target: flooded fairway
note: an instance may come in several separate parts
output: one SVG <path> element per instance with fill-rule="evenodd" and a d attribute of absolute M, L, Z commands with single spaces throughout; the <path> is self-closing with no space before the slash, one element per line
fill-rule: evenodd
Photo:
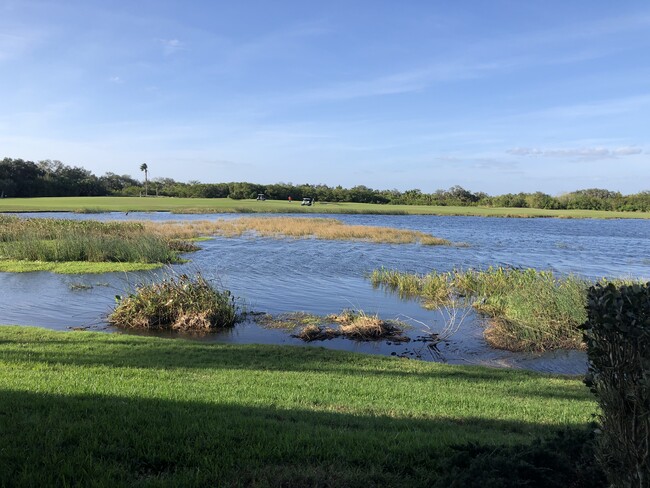
<path fill-rule="evenodd" d="M 590 279 L 624 277 L 650 279 L 650 220 L 583 220 L 416 216 L 342 215 L 335 218 L 350 224 L 382 226 L 421 231 L 455 242 L 468 243 L 467 247 L 408 244 L 382 244 L 332 240 L 244 237 L 230 238 L 220 237 L 200 243 L 202 250 L 188 255 L 189 263 L 154 272 L 93 275 L 60 275 L 48 273 L 0 274 L 0 315 L 4 324 L 35 325 L 65 330 L 71 327 L 86 327 L 111 331 L 105 319 L 115 303 L 115 295 L 120 295 L 140 282 L 158 279 L 162 274 L 200 271 L 205 277 L 232 291 L 247 310 L 275 314 L 299 311 L 322 315 L 353 309 L 405 322 L 412 327 L 407 333 L 413 338 L 449 327 L 450 318 L 447 311 L 426 311 L 415 301 L 401 300 L 395 295 L 372 287 L 366 276 L 374 269 L 382 267 L 416 273 L 496 266 L 528 267 L 551 270 L 560 274 L 576 274 Z M 338 338 L 307 345 L 457 363 L 521 367 L 546 371 L 581 373 L 585 368 L 584 355 L 578 352 L 558 352 L 536 355 L 495 350 L 484 344 L 480 319 L 471 311 L 458 315 L 451 325 L 455 332 L 434 351 L 424 343 L 359 342 Z M 265 329 L 250 320 L 230 330 L 194 338 L 198 340 L 244 343 L 306 344 L 285 331 Z M 62 214 L 32 214 L 28 216 L 104 220 L 207 220 L 245 218 L 239 215 L 172 215 L 164 213 L 112 213 L 92 215 Z"/>

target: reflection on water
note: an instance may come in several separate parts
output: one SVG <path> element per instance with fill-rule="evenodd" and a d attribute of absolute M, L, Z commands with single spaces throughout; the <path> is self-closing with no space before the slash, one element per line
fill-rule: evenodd
<path fill-rule="evenodd" d="M 337 215 L 337 219 L 352 224 L 389 226 L 423 231 L 457 242 L 467 242 L 469 247 L 394 245 L 332 241 L 256 238 L 216 239 L 200 243 L 203 250 L 190 255 L 191 263 L 173 267 L 173 272 L 200 271 L 241 298 L 247 309 L 275 314 L 296 311 L 325 315 L 347 308 L 360 309 L 386 319 L 397 318 L 413 325 L 412 337 L 421 333 L 422 323 L 437 332 L 446 326 L 443 313 L 424 310 L 418 304 L 372 288 L 365 276 L 374 269 L 382 266 L 409 272 L 447 271 L 456 268 L 484 268 L 493 264 L 548 269 L 560 273 L 573 273 L 590 278 L 609 277 L 629 277 L 650 279 L 650 220 L 626 220 L 509 219 L 469 217 Z M 114 298 L 140 281 L 155 279 L 167 270 L 153 272 L 76 276 L 45 273 L 0 274 L 0 323 L 46 326 L 57 329 L 89 325 L 108 330 L 104 318 L 114 305 Z M 536 356 L 489 349 L 482 340 L 482 329 L 476 316 L 472 312 L 447 343 L 441 344 L 439 354 L 433 354 L 421 341 L 404 344 L 359 343 L 343 339 L 332 339 L 321 344 L 325 347 L 371 353 L 440 360 L 456 363 L 522 367 L 538 370 L 577 373 L 585 370 L 585 355 L 574 352 L 561 352 Z M 281 331 L 263 329 L 252 323 L 244 323 L 232 330 L 196 340 L 245 343 L 274 343 L 304 346 L 303 342 Z M 165 213 L 112 213 L 92 215 L 54 214 L 58 218 L 109 220 L 195 220 L 240 218 L 240 215 L 173 215 Z M 34 216 L 53 216 L 49 214 L 28 214 Z"/>

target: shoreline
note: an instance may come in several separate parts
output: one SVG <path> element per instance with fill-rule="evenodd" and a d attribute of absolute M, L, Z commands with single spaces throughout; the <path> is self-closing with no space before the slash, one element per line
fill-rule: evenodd
<path fill-rule="evenodd" d="M 227 198 L 210 199 L 163 197 L 41 197 L 37 198 L 10 198 L 0 199 L 0 213 L 22 213 L 45 212 L 49 213 L 70 212 L 87 214 L 117 212 L 145 212 L 149 213 L 166 212 L 178 214 L 261 213 L 316 214 L 413 215 L 489 217 L 508 218 L 548 218 L 571 219 L 632 219 L 645 220 L 650 219 L 650 212 L 626 212 L 587 210 L 548 210 L 532 208 L 486 207 L 469 206 L 464 207 L 407 205 L 391 205 L 330 202 L 316 202 L 315 207 L 302 207 L 300 204 L 274 200 L 259 202 L 255 200 L 234 200 Z"/>

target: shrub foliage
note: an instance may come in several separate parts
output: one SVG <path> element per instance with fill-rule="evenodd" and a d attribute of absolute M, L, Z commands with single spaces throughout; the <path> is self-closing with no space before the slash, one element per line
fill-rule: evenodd
<path fill-rule="evenodd" d="M 588 318 L 583 327 L 588 350 L 589 370 L 586 382 L 597 398 L 602 410 L 601 419 L 602 428 L 597 455 L 613 487 L 646 487 L 650 485 L 650 283 L 617 287 L 611 284 L 591 286 L 588 293 Z"/>

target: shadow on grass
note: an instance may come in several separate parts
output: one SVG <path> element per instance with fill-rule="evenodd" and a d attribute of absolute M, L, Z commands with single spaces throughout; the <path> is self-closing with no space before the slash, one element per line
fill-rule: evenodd
<path fill-rule="evenodd" d="M 436 480 L 439 461 L 449 454 L 447 446 L 457 443 L 476 442 L 485 444 L 528 443 L 531 437 L 520 433 L 538 429 L 551 435 L 554 428 L 516 422 L 469 418 L 462 421 L 409 419 L 239 405 L 93 395 L 61 395 L 0 389 L 0 486 L 298 486 L 429 486 Z"/>

